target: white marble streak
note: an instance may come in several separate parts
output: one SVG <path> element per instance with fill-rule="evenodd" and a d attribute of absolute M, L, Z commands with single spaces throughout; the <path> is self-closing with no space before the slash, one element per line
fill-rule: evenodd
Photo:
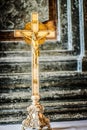
<path fill-rule="evenodd" d="M 87 120 L 83 120 L 79 121 L 74 121 L 60 122 L 52 122 L 51 124 L 52 130 L 87 130 Z M 11 125 L 12 124 L 8 125 L 0 125 L 0 130 L 21 130 L 21 124 L 17 124 Z M 31 129 L 26 129 L 29 130 Z"/>

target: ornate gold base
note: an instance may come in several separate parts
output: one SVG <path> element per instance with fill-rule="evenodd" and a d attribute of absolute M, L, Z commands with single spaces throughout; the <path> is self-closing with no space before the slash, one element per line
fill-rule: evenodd
<path fill-rule="evenodd" d="M 44 109 L 42 105 L 38 103 L 40 102 L 38 102 L 39 100 L 39 96 L 32 96 L 33 103 L 32 104 L 32 105 L 27 108 L 28 114 L 27 118 L 24 120 L 23 119 L 22 126 L 22 130 L 24 130 L 29 127 L 29 128 L 41 130 L 44 128 L 48 129 L 46 130 L 51 130 L 50 123 L 49 119 L 45 117 L 43 113 L 44 111 Z"/>

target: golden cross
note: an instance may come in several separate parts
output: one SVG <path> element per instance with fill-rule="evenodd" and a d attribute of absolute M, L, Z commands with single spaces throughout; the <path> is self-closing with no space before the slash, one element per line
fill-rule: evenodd
<path fill-rule="evenodd" d="M 33 106 L 34 107 L 30 106 L 28 111 L 30 112 L 30 108 L 32 108 L 32 111 L 35 107 L 35 111 L 31 113 L 30 117 L 28 115 L 28 118 L 27 119 L 23 121 L 23 126 L 28 126 L 28 127 L 31 125 L 29 124 L 34 124 L 32 126 L 32 128 L 37 128 L 43 126 L 41 127 L 48 126 L 50 129 L 49 121 L 45 116 L 44 117 L 42 113 L 43 109 L 41 105 L 40 105 L 38 101 L 39 101 L 40 96 L 39 95 L 39 57 L 38 59 L 39 53 L 39 45 L 44 43 L 46 39 L 56 38 L 55 37 L 55 30 L 54 25 L 53 27 L 49 21 L 49 24 L 43 24 L 38 21 L 38 13 L 34 12 L 33 14 L 32 12 L 32 17 L 31 22 L 27 23 L 25 26 L 24 30 L 16 30 L 15 32 L 15 36 L 18 37 L 24 37 L 25 42 L 29 44 L 31 44 L 32 50 L 32 94 Z M 35 121 L 34 121 L 31 123 L 32 120 L 32 119 L 30 119 L 31 116 L 34 119 L 35 117 Z M 38 108 L 38 112 L 36 115 L 37 110 Z M 36 121 L 37 117 L 38 119 L 38 121 Z M 41 124 L 41 119 L 43 120 Z M 28 125 L 27 124 L 28 121 Z M 39 121 L 39 125 L 38 123 Z"/>
<path fill-rule="evenodd" d="M 39 95 L 39 71 L 38 73 L 39 65 L 38 61 L 39 51 L 39 45 L 44 43 L 46 39 L 47 37 L 47 39 L 54 38 L 55 36 L 55 30 L 54 26 L 51 25 L 49 21 L 49 24 L 43 24 L 38 21 L 38 13 L 34 12 L 33 14 L 32 12 L 32 17 L 31 22 L 27 23 L 25 26 L 24 30 L 16 30 L 14 35 L 17 37 L 24 37 L 25 42 L 29 44 L 31 44 L 32 48 L 32 94 L 35 95 Z"/>

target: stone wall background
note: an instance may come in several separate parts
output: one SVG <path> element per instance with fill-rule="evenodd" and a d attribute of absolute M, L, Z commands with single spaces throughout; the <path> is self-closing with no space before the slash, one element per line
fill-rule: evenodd
<path fill-rule="evenodd" d="M 85 0 L 84 3 L 84 19 L 85 29 L 84 27 L 85 33 L 85 47 L 87 51 L 87 1 Z"/>
<path fill-rule="evenodd" d="M 79 11 L 79 5 L 78 7 L 79 0 L 71 0 L 72 17 L 71 21 L 72 25 L 72 50 L 68 50 L 68 37 L 69 35 L 67 27 L 68 26 L 67 15 L 67 1 L 63 0 L 59 0 L 60 4 L 61 14 L 60 18 L 61 26 L 61 30 L 62 32 L 60 36 L 62 39 L 59 41 L 51 41 L 46 43 L 40 47 L 41 51 L 40 58 L 40 86 L 41 102 L 45 107 L 45 114 L 53 121 L 76 120 L 87 119 L 87 59 L 86 55 L 82 60 L 82 57 L 79 57 L 81 49 L 80 44 Z M 30 100 L 31 92 L 31 51 L 30 47 L 25 42 L 11 41 L 0 41 L 0 124 L 13 123 L 18 123 L 22 121 L 26 117 L 27 113 L 26 109 L 31 103 L 31 98 Z M 56 7 L 52 5 L 57 0 L 52 0 L 53 3 L 49 0 L 49 3 L 51 12 L 47 12 L 48 8 L 47 4 L 47 0 L 15 0 L 0 0 L 0 31 L 5 29 L 9 30 L 21 28 L 24 26 L 25 21 L 30 19 L 29 13 L 27 17 L 26 17 L 25 13 L 30 11 L 37 7 L 40 7 L 39 10 L 41 20 L 44 21 L 51 19 L 51 20 L 55 18 L 55 12 L 51 14 Z M 83 71 L 81 71 L 81 65 L 83 59 Z M 48 14 L 50 15 L 48 19 Z M 83 6 L 86 8 L 86 5 Z M 33 8 L 32 6 L 33 3 Z M 86 37 L 86 32 L 85 35 Z"/>
<path fill-rule="evenodd" d="M 49 13 L 48 0 L 1 0 L 0 3 L 0 29 L 5 29 L 3 30 L 7 29 L 9 30 L 16 29 L 20 29 L 24 28 L 25 23 L 29 22 L 31 18 L 31 12 L 35 11 L 33 12 L 39 12 L 40 21 L 43 22 L 48 20 L 49 18 Z"/>

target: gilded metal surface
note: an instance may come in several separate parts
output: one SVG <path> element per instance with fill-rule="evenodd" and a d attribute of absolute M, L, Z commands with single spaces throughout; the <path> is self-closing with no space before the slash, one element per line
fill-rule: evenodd
<path fill-rule="evenodd" d="M 34 128 L 38 129 L 42 129 L 44 127 L 48 127 L 46 128 L 51 129 L 50 127 L 50 123 L 49 119 L 44 116 L 43 113 L 43 108 L 39 103 L 39 62 L 38 58 L 39 54 L 39 44 L 45 43 L 44 42 L 46 39 L 46 37 L 49 33 L 49 31 L 48 31 L 46 26 L 38 21 L 38 12 L 37 14 L 36 12 L 32 14 L 32 18 L 31 22 L 26 24 L 24 29 L 26 29 L 20 32 L 23 34 L 25 41 L 26 42 L 29 44 L 31 44 L 32 48 L 32 101 L 33 101 L 31 106 L 29 107 L 28 108 L 28 115 L 26 119 L 22 122 L 23 128 L 21 129 L 25 130 L 25 128 L 29 127 L 34 129 Z M 53 28 L 52 30 L 54 31 Z"/>
<path fill-rule="evenodd" d="M 24 130 L 29 127 L 33 128 L 34 130 L 35 128 L 39 130 L 43 128 L 43 127 L 47 127 L 48 130 L 51 130 L 50 126 L 50 122 L 48 118 L 45 117 L 43 113 L 44 111 L 44 109 L 42 105 L 40 105 L 38 101 L 39 101 L 39 97 L 37 96 L 33 96 L 32 98 L 33 102 L 31 106 L 27 108 L 28 114 L 27 118 L 22 122 L 23 127 L 21 128 Z"/>

